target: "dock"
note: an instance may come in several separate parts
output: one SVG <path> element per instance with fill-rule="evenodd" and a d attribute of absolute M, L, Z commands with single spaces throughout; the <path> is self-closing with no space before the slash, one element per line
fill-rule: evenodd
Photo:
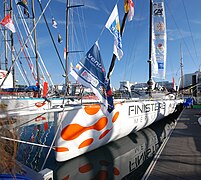
<path fill-rule="evenodd" d="M 194 108 L 190 109 L 184 109 L 178 118 L 176 126 L 172 131 L 170 136 L 168 140 L 164 142 L 160 148 L 158 153 L 155 155 L 154 159 L 145 173 L 142 179 L 154 180 L 165 179 L 163 180 L 180 179 L 201 179 L 201 126 L 198 122 L 198 120 L 201 116 L 201 108 Z"/>

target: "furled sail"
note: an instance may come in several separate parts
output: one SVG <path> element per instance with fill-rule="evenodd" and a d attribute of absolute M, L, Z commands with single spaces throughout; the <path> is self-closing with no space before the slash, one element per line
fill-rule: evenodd
<path fill-rule="evenodd" d="M 165 79 L 166 65 L 166 59 L 167 45 L 166 26 L 165 13 L 164 6 L 164 2 L 158 2 L 160 1 L 154 2 L 153 0 L 152 7 L 153 5 L 152 12 L 152 76 L 157 78 L 164 79 Z"/>

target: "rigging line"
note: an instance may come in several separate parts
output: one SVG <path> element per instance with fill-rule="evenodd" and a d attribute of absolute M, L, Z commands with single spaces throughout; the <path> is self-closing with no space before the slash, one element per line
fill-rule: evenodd
<path fill-rule="evenodd" d="M 54 85 L 54 84 L 51 78 L 51 77 L 48 72 L 41 56 L 38 50 L 37 53 L 42 64 L 47 76 L 48 77 L 50 82 L 53 87 Z M 25 30 L 25 32 L 27 36 L 30 34 L 30 31 L 25 20 L 25 19 L 22 18 L 23 26 Z M 34 44 L 34 39 L 33 41 L 32 35 L 28 41 L 30 42 L 30 43 L 32 51 L 34 52 L 34 48 L 33 48 L 32 44 Z M 18 10 L 19 13 L 20 11 L 20 15 L 23 16 L 23 14 L 20 8 L 17 6 Z M 44 78 L 45 76 L 40 64 L 39 65 L 40 69 L 43 75 Z M 17 0 L 15 0 L 16 2 L 17 4 Z M 32 63 L 33 65 L 33 62 Z"/>
<path fill-rule="evenodd" d="M 24 71 L 24 68 L 22 67 L 22 64 L 20 60 L 20 67 L 17 61 L 16 64 L 17 65 L 18 69 L 20 71 L 20 73 L 25 83 L 26 83 L 27 86 L 29 86 L 30 85 L 30 83 L 26 75 L 25 71 Z M 22 70 L 20 69 L 21 66 Z M 23 75 L 23 73 L 25 74 Z M 22 72 L 24 72 L 22 73 Z M 23 71 L 22 70 L 23 70 Z M 26 77 L 26 78 L 25 78 Z"/>
<path fill-rule="evenodd" d="M 7 74 L 6 75 L 6 76 L 0 85 L 0 89 L 1 88 L 5 81 L 8 77 L 8 76 L 11 72 L 14 67 L 14 65 L 16 61 L 19 57 L 24 48 L 25 48 L 26 44 L 34 31 L 36 28 L 36 27 L 38 24 L 41 18 L 48 6 L 51 1 L 52 0 L 49 0 L 47 3 L 45 8 L 44 9 L 44 10 L 39 17 L 35 25 L 29 34 L 25 41 L 23 45 L 20 49 L 20 50 L 17 55 L 15 59 L 13 61 L 9 69 Z"/>
<path fill-rule="evenodd" d="M 38 116 L 33 118 L 30 120 L 26 121 L 26 122 L 19 125 L 14 128 L 16 129 L 24 125 L 28 124 L 28 123 L 33 121 L 37 118 L 46 114 L 47 113 L 43 113 L 39 115 Z"/>
<path fill-rule="evenodd" d="M 174 16 L 173 16 L 171 11 L 168 5 L 169 4 L 165 4 L 167 5 L 168 12 L 169 11 L 172 18 L 179 33 L 185 45 L 190 56 L 193 61 L 195 66 L 196 66 L 195 61 L 194 63 L 194 58 L 192 56 L 187 44 L 185 40 L 184 39 L 182 32 L 180 31 L 175 19 L 174 20 Z"/>
<path fill-rule="evenodd" d="M 86 28 L 81 27 L 81 23 L 80 18 L 78 18 L 79 24 L 81 28 L 76 28 L 75 27 L 75 23 L 72 23 L 76 21 L 73 20 L 75 19 L 74 14 L 75 11 L 74 10 L 72 14 L 71 12 L 71 18 L 70 18 L 72 22 L 71 24 L 72 24 L 71 29 L 72 36 L 70 37 L 73 37 L 72 41 L 72 51 L 69 51 L 68 49 L 69 54 L 71 52 L 84 52 L 82 51 L 75 51 L 77 50 L 73 51 L 73 49 L 74 49 L 78 47 L 78 45 L 82 44 L 80 42 L 79 44 L 79 39 L 78 34 L 81 34 L 82 39 L 83 39 L 83 35 L 82 30 L 81 33 L 80 33 L 76 30 L 81 29 L 81 30 L 84 29 Z M 76 47 L 76 43 L 78 44 Z M 82 57 L 78 58 L 78 59 L 82 59 L 80 58 Z M 77 10 L 78 12 L 78 7 Z M 75 58 L 75 53 L 74 56 Z M 83 41 L 84 43 L 84 40 Z"/>
<path fill-rule="evenodd" d="M 59 120 L 58 119 L 56 120 L 60 123 L 59 124 L 56 131 L 54 135 L 54 137 L 52 141 L 51 145 L 45 159 L 41 168 L 42 171 L 46 163 L 51 151 L 53 148 L 53 146 L 55 142 L 57 136 L 61 127 L 62 123 L 62 119 L 64 115 L 65 110 L 64 101 L 66 97 L 68 90 L 67 86 L 65 89 L 62 105 L 63 107 L 62 114 Z"/>
<path fill-rule="evenodd" d="M 9 138 L 4 136 L 0 136 L 1 140 L 2 139 L 8 140 L 16 142 L 21 143 L 32 145 L 42 147 L 50 148 L 50 146 L 42 144 L 34 143 L 26 141 L 19 140 L 17 139 Z M 52 149 L 55 149 L 53 146 Z"/>
<path fill-rule="evenodd" d="M 28 50 L 26 48 L 27 55 L 28 53 L 28 60 L 27 58 L 28 66 L 31 67 L 31 72 L 35 81 L 36 81 L 36 75 L 35 77 L 36 71 L 34 68 L 34 64 L 31 58 L 29 58 L 30 57 L 31 57 Z M 21 20 L 25 31 L 27 36 L 28 36 L 28 32 L 27 34 L 28 28 L 26 22 L 24 18 L 21 19 Z M 20 8 L 20 7 L 17 6 L 18 12 L 19 13 L 22 18 L 23 16 L 22 12 Z M 34 44 L 33 40 L 31 44 L 31 41 L 29 40 L 30 45 L 33 53 L 34 53 L 34 49 L 32 45 L 33 44 Z M 19 32 L 21 37 L 22 40 L 23 38 L 20 28 L 18 27 Z M 41 70 L 41 67 L 40 68 Z"/>
<path fill-rule="evenodd" d="M 22 72 L 20 68 L 18 63 L 16 62 L 18 64 L 16 64 L 18 68 L 18 70 L 19 70 L 22 77 L 26 84 L 29 84 L 29 82 L 27 78 L 26 73 L 25 73 L 23 68 L 22 67 L 23 73 Z M 1 28 L 1 31 L 4 39 L 6 42 L 6 44 L 9 50 L 11 51 L 11 48 L 9 43 L 5 40 L 6 38 L 3 33 L 2 30 Z M 15 46 L 14 49 L 15 51 L 13 52 L 16 52 L 16 50 Z M 20 59 L 18 59 L 20 63 L 21 63 Z M 23 76 L 25 75 L 25 77 Z M 26 77 L 26 79 L 24 78 Z M 15 56 L 16 56 L 16 55 L 15 54 Z M 24 75 L 23 74 L 24 72 Z"/>
<path fill-rule="evenodd" d="M 197 50 L 195 44 L 195 43 L 192 32 L 189 20 L 186 8 L 185 4 L 183 0 L 181 0 L 183 4 L 185 12 L 186 17 L 188 24 L 189 29 L 191 34 L 191 37 L 193 44 L 196 56 L 197 62 L 198 60 Z"/>
<path fill-rule="evenodd" d="M 33 63 L 31 62 L 30 61 L 30 57 L 29 59 L 30 55 L 26 48 L 24 50 L 23 48 L 23 53 L 27 62 L 30 69 L 33 77 L 34 79 L 35 80 L 36 80 L 35 77 L 34 71 L 32 65 L 33 67 Z M 18 30 L 20 34 L 20 37 L 19 36 L 18 32 L 16 32 L 16 35 L 20 45 L 20 47 L 22 47 L 22 43 L 20 39 L 21 36 L 22 39 L 22 36 L 21 31 L 14 15 L 14 19 L 16 23 Z M 27 51 L 27 55 L 26 53 Z"/>
<path fill-rule="evenodd" d="M 83 34 L 82 38 L 83 36 L 83 41 L 86 46 L 85 48 L 85 50 L 87 46 L 88 48 L 89 44 L 89 41 L 88 41 L 86 28 L 83 28 L 83 32 L 84 30 Z M 80 20 L 81 18 L 78 19 L 82 22 L 85 22 L 83 23 L 84 27 L 87 27 L 86 24 L 85 16 L 83 10 L 81 11 L 82 15 L 81 13 L 82 20 Z M 80 29 L 82 29 L 81 27 Z"/>
<path fill-rule="evenodd" d="M 43 14 L 43 17 L 45 21 L 46 25 L 47 28 L 50 36 L 55 49 L 58 57 L 60 61 L 62 67 L 65 73 L 65 68 L 62 61 L 61 57 L 56 46 L 56 44 L 53 38 L 51 31 L 47 22 L 47 20 L 45 14 Z M 43 8 L 41 3 L 40 0 L 38 0 L 38 2 L 40 6 L 41 11 L 43 11 Z"/>
<path fill-rule="evenodd" d="M 133 65 L 132 63 L 131 69 L 130 78 L 129 78 L 131 82 L 132 76 L 133 78 L 132 72 L 134 72 L 134 67 L 135 67 L 134 63 L 136 62 L 136 58 L 137 46 L 137 38 L 138 40 L 139 36 L 137 36 L 140 26 L 141 24 L 142 26 L 142 21 L 137 21 L 137 25 L 135 29 L 136 29 L 136 32 L 135 37 L 132 38 L 135 40 L 133 50 L 131 50 L 132 54 L 129 59 L 132 59 Z M 145 3 L 143 3 L 142 11 L 140 12 L 144 12 L 145 7 Z M 136 3 L 137 3 L 136 0 L 134 3 L 136 8 Z M 140 20 L 142 17 L 142 13 L 139 18 Z M 132 41 L 128 41 L 131 43 L 132 43 Z M 131 45 L 128 46 L 131 47 Z M 135 21 L 135 16 L 134 19 Z M 133 56 L 133 60 L 132 58 Z M 126 66 L 124 67 L 126 68 Z M 126 69 L 125 70 L 126 73 Z"/>
<path fill-rule="evenodd" d="M 29 29 L 26 22 L 24 18 L 23 17 L 23 21 L 22 21 L 24 29 L 25 29 L 25 31 L 26 33 Z M 32 45 L 30 40 L 29 40 L 31 47 L 33 53 L 35 54 L 35 49 L 32 47 L 35 46 L 35 43 L 32 37 L 31 36 L 32 40 Z M 45 77 L 45 81 L 46 81 L 46 78 L 44 74 L 44 72 L 41 66 L 41 64 L 38 64 L 41 72 L 42 72 L 42 77 L 44 77 Z M 34 71 L 33 66 L 34 68 L 34 63 L 33 62 L 29 57 L 29 61 L 30 60 L 33 67 L 32 67 L 31 71 Z M 20 8 L 21 7 L 18 7 L 19 15 L 20 13 L 21 17 L 23 16 L 22 12 Z M 37 80 L 37 76 L 34 75 L 34 80 L 36 81 Z M 40 58 L 40 55 L 38 51 L 37 52 L 37 56 L 38 54 Z M 38 74 L 36 72 L 36 68 L 35 70 L 35 74 Z M 26 35 L 28 34 L 27 32 Z M 42 59 L 41 62 L 42 64 Z M 45 67 L 44 65 L 43 67 Z M 22 35 L 21 36 L 22 38 Z M 29 56 L 30 58 L 30 55 Z"/>

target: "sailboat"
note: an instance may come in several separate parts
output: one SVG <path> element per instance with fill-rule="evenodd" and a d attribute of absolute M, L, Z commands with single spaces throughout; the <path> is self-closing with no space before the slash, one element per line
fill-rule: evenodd
<path fill-rule="evenodd" d="M 164 122 L 159 122 L 138 132 L 133 133 L 114 142 L 112 142 L 100 148 L 68 161 L 59 164 L 55 171 L 56 179 L 63 179 L 67 177 L 74 179 L 97 179 L 100 177 L 105 177 L 109 179 L 127 179 L 126 177 L 130 177 L 129 179 L 140 179 L 145 171 L 149 163 L 157 152 L 161 145 L 167 138 L 172 130 L 175 126 L 175 124 L 172 120 L 168 122 L 164 118 Z"/>
<path fill-rule="evenodd" d="M 158 2 L 154 3 L 150 0 L 151 17 L 150 26 L 150 40 L 149 65 L 150 69 L 149 78 L 149 98 L 141 99 L 113 99 L 110 84 L 110 77 L 113 70 L 116 57 L 121 59 L 121 44 L 117 42 L 120 40 L 124 29 L 123 25 L 120 27 L 117 17 L 118 13 L 118 9 L 116 4 L 107 22 L 107 27 L 116 39 L 115 40 L 115 52 L 107 76 L 100 53 L 100 48 L 97 40 L 84 57 L 76 66 L 77 67 L 71 69 L 71 74 L 83 85 L 91 88 L 99 99 L 99 102 L 95 101 L 85 101 L 81 104 L 76 102 L 75 103 L 71 102 L 62 107 L 57 104 L 46 109 L 42 104 L 38 104 L 40 110 L 32 109 L 26 109 L 15 113 L 19 115 L 36 115 L 44 113 L 54 113 L 54 120 L 57 124 L 57 128 L 55 131 L 55 138 L 49 150 L 55 150 L 55 157 L 57 161 L 66 161 L 73 158 L 102 146 L 108 143 L 119 139 L 133 132 L 138 131 L 163 118 L 177 111 L 177 107 L 183 101 L 180 99 L 176 99 L 175 96 L 171 95 L 156 98 L 152 92 L 153 83 L 152 78 L 152 54 L 158 54 L 156 52 L 152 53 L 152 42 L 153 38 L 152 33 L 152 18 L 154 12 L 158 12 L 155 16 L 163 17 L 164 9 L 164 2 Z M 164 66 L 162 59 L 166 56 L 161 52 L 164 52 L 160 42 L 159 48 L 161 57 L 154 62 L 161 68 L 157 71 L 163 72 Z M 157 37 L 155 33 L 154 39 L 164 37 L 165 38 L 164 29 L 159 28 L 161 33 Z M 123 24 L 125 24 L 126 18 L 131 10 L 131 5 L 128 11 L 126 11 Z M 160 27 L 165 27 L 165 23 L 160 21 Z M 70 6 L 67 0 L 67 13 Z M 66 81 L 66 86 L 68 86 L 68 78 Z M 126 3 L 132 3 L 132 1 L 130 0 Z M 165 40 L 162 43 L 164 46 Z"/>
<path fill-rule="evenodd" d="M 102 146 L 108 143 L 119 139 L 129 134 L 140 130 L 155 122 L 160 120 L 176 111 L 178 105 L 183 101 L 180 99 L 176 99 L 175 96 L 171 95 L 156 98 L 152 92 L 153 84 L 153 69 L 155 76 L 157 73 L 163 75 L 165 68 L 165 52 L 164 47 L 166 42 L 164 6 L 164 2 L 154 2 L 150 0 L 150 10 L 151 14 L 150 19 L 150 31 L 149 66 L 150 71 L 149 74 L 148 88 L 149 98 L 137 100 L 132 98 L 128 99 L 114 99 L 113 101 L 110 85 L 110 75 L 113 70 L 116 57 L 120 59 L 121 53 L 121 44 L 117 41 L 121 38 L 124 27 L 121 27 L 121 32 L 117 30 L 118 24 L 117 19 L 117 5 L 116 5 L 107 22 L 106 26 L 115 37 L 116 48 L 108 74 L 106 78 L 105 71 L 101 57 L 98 42 L 95 43 L 85 56 L 76 66 L 71 72 L 77 81 L 86 86 L 91 88 L 98 97 L 101 102 L 99 103 L 88 103 L 72 105 L 71 106 L 62 108 L 55 113 L 55 121 L 57 121 L 58 128 L 55 134 L 56 138 L 54 147 L 56 159 L 58 161 L 65 161 L 73 158 Z M 125 2 L 128 2 L 131 8 L 125 13 L 123 25 L 125 23 L 126 17 L 131 10 L 132 2 L 131 0 Z M 157 27 L 158 29 L 157 33 L 153 26 L 156 22 L 151 21 L 160 16 Z M 158 52 L 153 48 L 157 43 Z"/>
<path fill-rule="evenodd" d="M 67 98 L 65 99 L 58 97 L 51 97 L 51 94 L 47 99 L 48 83 L 44 81 L 43 92 L 39 89 L 42 87 L 40 81 L 40 76 L 38 68 L 38 58 L 39 56 L 37 48 L 36 35 L 36 25 L 35 18 L 33 18 L 33 28 L 31 32 L 27 30 L 28 32 L 28 36 L 23 46 L 21 42 L 21 49 L 19 53 L 15 57 L 15 61 L 17 61 L 21 52 L 24 51 L 25 46 L 28 40 L 31 39 L 31 34 L 34 33 L 34 40 L 33 44 L 35 44 L 35 52 L 34 52 L 36 59 L 36 66 L 37 76 L 34 76 L 37 85 L 33 85 L 25 88 L 15 88 L 15 79 L 13 78 L 14 74 L 12 70 L 14 67 L 14 61 L 9 70 L 0 70 L 0 87 L 1 91 L 0 100 L 0 112 L 6 116 L 20 116 L 25 115 L 31 111 L 38 111 L 38 113 L 43 113 L 43 111 L 55 106 L 60 105 L 67 103 L 72 100 Z M 9 19 L 10 25 L 8 26 L 2 23 L 6 20 L 7 14 L 1 22 L 1 24 L 5 26 L 14 33 L 16 32 L 12 19 L 9 14 Z M 16 0 L 16 5 L 20 13 L 21 12 L 21 8 L 28 9 L 27 4 L 23 4 L 27 1 Z M 33 17 L 35 17 L 34 6 L 34 1 L 32 1 L 32 11 Z M 30 69 L 33 75 L 34 70 L 31 64 Z M 22 6 L 22 7 L 18 5 L 19 2 Z M 4 4 L 6 7 L 6 0 Z M 10 6 L 12 4 L 10 1 Z M 23 21 L 25 19 L 22 17 Z M 37 23 L 40 21 L 38 19 Z M 10 28 L 11 26 L 12 24 L 12 28 Z M 6 38 L 5 41 L 6 43 Z"/>

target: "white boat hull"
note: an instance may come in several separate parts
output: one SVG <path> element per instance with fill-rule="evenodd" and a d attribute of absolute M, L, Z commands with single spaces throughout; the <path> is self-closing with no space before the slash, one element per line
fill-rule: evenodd
<path fill-rule="evenodd" d="M 144 101 L 116 102 L 115 107 L 112 113 L 103 114 L 101 105 L 97 104 L 92 104 L 80 106 L 70 109 L 64 109 L 64 111 L 58 112 L 55 113 L 55 120 L 57 120 L 59 129 L 57 135 L 55 143 L 56 161 L 65 161 L 78 156 L 92 150 L 97 148 L 110 142 L 121 138 L 133 132 L 139 131 L 139 130 L 148 126 L 154 122 L 159 120 L 167 116 L 175 111 L 177 104 L 181 102 L 180 100 L 165 100 L 153 101 L 148 100 Z"/>

